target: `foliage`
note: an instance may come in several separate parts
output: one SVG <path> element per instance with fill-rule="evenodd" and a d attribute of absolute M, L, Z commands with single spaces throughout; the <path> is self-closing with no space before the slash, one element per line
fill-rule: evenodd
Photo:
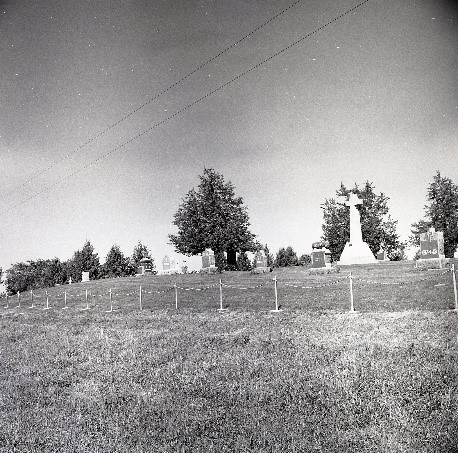
<path fill-rule="evenodd" d="M 148 258 L 152 260 L 152 273 L 156 275 L 154 260 L 151 255 L 149 248 L 140 241 L 135 247 L 131 256 L 130 261 L 132 271 L 132 275 L 135 274 L 139 266 L 141 259 Z"/>
<path fill-rule="evenodd" d="M 123 277 L 133 275 L 133 268 L 128 257 L 125 257 L 121 250 L 119 246 L 115 244 L 112 246 L 107 255 L 105 263 L 101 267 L 101 276 L 108 278 Z"/>
<path fill-rule="evenodd" d="M 23 262 L 14 264 L 11 268 L 6 271 L 5 285 L 8 293 L 11 294 L 41 288 L 51 287 L 57 284 L 62 284 L 66 282 L 68 273 L 68 268 L 66 264 L 61 262 L 58 258 L 48 260 L 42 260 Z"/>
<path fill-rule="evenodd" d="M 352 189 L 347 189 L 342 183 L 340 188 L 336 193 L 337 197 L 348 197 L 351 192 L 357 194 L 362 200 L 362 205 L 356 206 L 360 214 L 363 239 L 369 246 L 374 256 L 381 247 L 390 255 L 399 249 L 401 245 L 398 234 L 396 232 L 397 221 L 393 220 L 389 214 L 388 202 L 389 198 L 382 193 L 378 195 L 374 193 L 374 185 L 367 181 L 362 189 L 357 185 Z M 340 199 L 329 198 L 322 206 L 324 219 L 322 240 L 328 241 L 333 261 L 337 261 L 350 237 L 350 219 L 349 210 Z"/>
<path fill-rule="evenodd" d="M 249 230 L 249 222 L 247 207 L 243 206 L 243 201 L 241 197 L 235 197 L 234 188 L 231 182 L 225 182 L 223 176 L 211 169 L 204 169 L 203 175 L 199 176 L 200 182 L 197 190 L 190 190 L 175 214 L 173 224 L 178 227 L 178 233 L 169 235 L 170 243 L 175 246 L 176 251 L 188 256 L 200 254 L 207 248 L 211 248 L 215 253 L 216 266 L 224 270 L 225 266 L 222 262 L 222 252 L 234 252 L 253 251 L 255 247 L 254 236 Z"/>
<path fill-rule="evenodd" d="M 100 270 L 100 264 L 98 254 L 94 252 L 94 248 L 90 242 L 91 241 L 86 241 L 82 249 L 75 252 L 72 258 L 68 263 L 69 268 L 69 272 L 73 282 L 77 282 L 81 281 L 83 271 L 89 271 L 89 276 L 91 280 L 99 278 Z"/>
<path fill-rule="evenodd" d="M 237 264 L 238 270 L 243 271 L 250 271 L 252 267 L 249 259 L 246 252 L 243 252 L 238 255 L 237 260 Z"/>
<path fill-rule="evenodd" d="M 412 234 L 409 238 L 410 244 L 419 246 L 419 239 L 420 233 L 427 232 L 430 227 L 434 227 L 438 231 L 444 232 L 444 249 L 446 257 L 453 257 L 454 252 L 458 244 L 458 186 L 449 178 L 441 176 L 438 170 L 427 192 L 427 197 L 429 204 L 425 206 L 425 218 L 413 224 L 411 230 Z"/>
<path fill-rule="evenodd" d="M 275 261 L 275 267 L 283 267 L 294 266 L 298 265 L 298 259 L 296 254 L 291 246 L 289 246 L 285 249 L 286 248 L 280 248 L 277 254 Z"/>
<path fill-rule="evenodd" d="M 301 266 L 305 266 L 309 264 L 311 264 L 311 255 L 307 254 L 302 254 L 304 255 L 301 255 L 298 261 L 298 264 Z"/>

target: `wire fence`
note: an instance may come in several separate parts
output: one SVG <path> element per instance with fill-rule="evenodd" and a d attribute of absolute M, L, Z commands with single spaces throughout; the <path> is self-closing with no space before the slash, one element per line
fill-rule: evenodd
<path fill-rule="evenodd" d="M 456 279 L 454 264 L 450 268 L 419 278 L 417 277 L 399 281 L 392 277 L 385 277 L 377 280 L 360 277 L 353 277 L 351 270 L 347 276 L 324 282 L 312 282 L 291 281 L 286 278 L 269 278 L 262 281 L 246 279 L 239 281 L 229 280 L 224 283 L 222 279 L 211 284 L 203 282 L 199 285 L 187 286 L 182 283 L 150 282 L 145 286 L 140 286 L 125 290 L 123 287 L 111 288 L 107 290 L 97 289 L 66 288 L 58 291 L 39 290 L 20 292 L 14 295 L 3 295 L 0 299 L 0 308 L 11 309 L 23 308 L 48 310 L 53 308 L 86 310 L 109 306 L 108 312 L 112 312 L 115 308 L 121 310 L 129 306 L 126 301 L 138 300 L 138 309 L 143 310 L 146 302 L 158 302 L 157 297 L 165 297 L 169 293 L 174 293 L 174 300 L 169 297 L 165 303 L 165 307 L 173 301 L 176 309 L 180 307 L 186 308 L 185 299 L 179 296 L 190 292 L 199 293 L 207 293 L 217 289 L 219 294 L 219 311 L 228 310 L 224 305 L 224 299 L 236 298 L 244 291 L 248 298 L 262 295 L 267 300 L 271 298 L 272 312 L 282 311 L 278 301 L 282 296 L 281 289 L 299 290 L 308 298 L 312 291 L 327 289 L 348 294 L 349 312 L 355 312 L 354 295 L 355 297 L 355 285 L 359 291 L 376 286 L 385 287 L 394 287 L 416 285 L 426 282 L 434 283 L 433 287 L 445 287 L 449 285 L 453 287 L 453 310 L 458 311 Z M 451 274 L 452 278 L 447 280 L 446 277 Z M 0 315 L 5 316 L 8 312 L 4 312 Z M 319 292 L 321 296 L 327 293 Z"/>

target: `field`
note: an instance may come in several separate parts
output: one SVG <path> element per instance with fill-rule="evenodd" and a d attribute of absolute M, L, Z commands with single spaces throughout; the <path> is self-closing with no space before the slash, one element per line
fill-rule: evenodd
<path fill-rule="evenodd" d="M 34 292 L 34 309 L 29 294 L 22 294 L 19 308 L 16 296 L 0 306 L 0 347 L 2 364 L 0 368 L 0 451 L 17 452 L 236 452 L 345 452 L 458 452 L 458 314 L 455 310 L 451 272 L 415 270 L 410 262 L 343 268 L 339 274 L 311 276 L 306 268 L 286 269 L 263 275 L 235 273 L 130 278 L 98 281 L 48 289 L 48 311 L 44 290 Z M 355 313 L 349 313 L 350 303 L 348 271 L 352 270 Z M 277 277 L 279 312 L 271 312 L 276 306 L 273 277 Z M 220 312 L 220 278 L 224 310 Z M 112 293 L 113 309 L 110 313 L 109 289 Z M 68 309 L 63 310 L 65 290 Z M 139 286 L 142 290 L 141 311 Z"/>

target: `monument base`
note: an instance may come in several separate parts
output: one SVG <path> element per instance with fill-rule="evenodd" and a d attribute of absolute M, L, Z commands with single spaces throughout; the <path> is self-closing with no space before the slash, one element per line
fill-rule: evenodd
<path fill-rule="evenodd" d="M 157 271 L 157 275 L 173 275 L 181 273 L 178 270 L 174 269 L 170 269 L 168 270 L 159 270 Z"/>
<path fill-rule="evenodd" d="M 351 244 L 347 242 L 343 251 L 340 258 L 339 265 L 366 264 L 373 264 L 378 262 L 374 256 L 367 243 L 363 242 L 358 242 Z"/>
<path fill-rule="evenodd" d="M 218 271 L 217 267 L 215 267 L 211 266 L 213 267 L 201 268 L 199 272 L 201 273 L 216 274 Z"/>
<path fill-rule="evenodd" d="M 253 274 L 259 274 L 271 272 L 271 268 L 269 267 L 257 267 L 251 270 L 252 275 Z"/>
<path fill-rule="evenodd" d="M 445 256 L 442 256 L 438 258 L 422 259 L 418 259 L 416 262 L 416 268 L 421 270 L 428 269 L 441 269 L 445 267 L 449 262 L 449 259 L 445 258 Z"/>
<path fill-rule="evenodd" d="M 339 273 L 340 271 L 341 270 L 337 267 L 329 266 L 330 267 L 311 268 L 309 269 L 309 273 L 312 274 L 328 274 Z"/>

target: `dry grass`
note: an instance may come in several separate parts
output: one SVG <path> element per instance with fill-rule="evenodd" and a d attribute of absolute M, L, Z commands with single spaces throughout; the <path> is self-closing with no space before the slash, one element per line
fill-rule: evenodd
<path fill-rule="evenodd" d="M 175 292 L 145 294 L 143 311 L 138 311 L 138 295 L 118 296 L 114 313 L 105 313 L 109 286 L 124 294 L 138 289 L 139 280 L 127 279 L 72 286 L 72 293 L 88 286 L 91 290 L 91 310 L 83 311 L 84 298 L 70 300 L 70 310 L 56 309 L 63 299 L 55 297 L 63 288 L 50 289 L 51 309 L 1 309 L 0 344 L 2 363 L 0 370 L 0 450 L 14 452 L 107 452 L 146 451 L 159 452 L 196 451 L 225 452 L 240 451 L 265 452 L 344 451 L 437 452 L 458 451 L 458 381 L 457 314 L 446 310 L 454 303 L 449 274 L 414 284 L 385 286 L 370 284 L 355 286 L 356 315 L 348 314 L 348 282 L 311 291 L 284 285 L 300 283 L 305 285 L 329 283 L 348 274 L 309 277 L 304 270 L 279 271 L 279 300 L 285 311 L 269 313 L 274 308 L 272 275 L 226 274 L 221 278 L 233 286 L 247 287 L 252 283 L 266 283 L 255 291 L 223 288 L 224 302 L 230 310 L 219 314 L 219 287 L 204 291 L 179 291 L 179 311 L 175 311 Z M 395 274 L 399 280 L 422 279 L 429 275 L 401 265 L 396 267 L 352 269 L 356 277 L 388 282 Z M 179 287 L 218 284 L 219 276 L 179 276 Z M 169 277 L 140 280 L 146 291 L 166 289 L 175 281 Z"/>

